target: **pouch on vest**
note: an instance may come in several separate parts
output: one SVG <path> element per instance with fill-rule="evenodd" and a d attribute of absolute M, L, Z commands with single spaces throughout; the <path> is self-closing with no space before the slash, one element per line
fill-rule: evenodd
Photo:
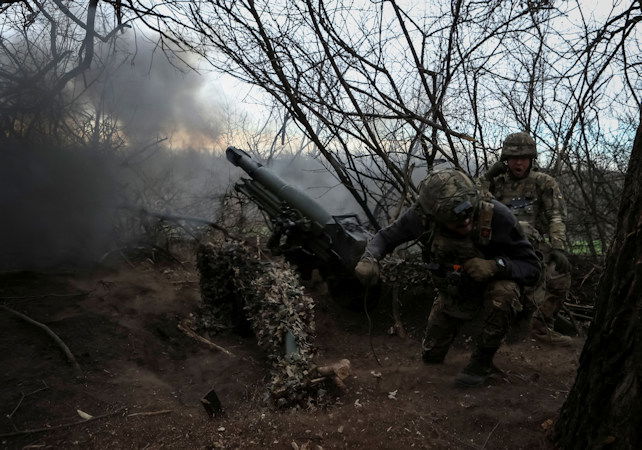
<path fill-rule="evenodd" d="M 478 243 L 483 246 L 488 246 L 492 237 L 492 227 L 491 227 L 494 208 L 493 204 L 485 201 L 481 201 L 479 206 L 478 225 Z"/>

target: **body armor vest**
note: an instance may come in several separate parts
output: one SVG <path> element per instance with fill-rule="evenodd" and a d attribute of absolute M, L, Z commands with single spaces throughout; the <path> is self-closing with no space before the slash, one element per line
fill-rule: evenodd
<path fill-rule="evenodd" d="M 424 254 L 424 258 L 427 262 L 433 282 L 441 294 L 448 297 L 457 303 L 457 300 L 479 298 L 484 292 L 483 284 L 476 282 L 462 272 L 461 267 L 466 260 L 476 257 L 484 257 L 482 248 L 489 244 L 492 232 L 491 225 L 493 213 L 493 204 L 485 201 L 480 201 L 478 210 L 474 220 L 475 224 L 472 232 L 467 236 L 458 236 L 450 234 L 424 215 L 424 226 L 427 231 L 419 238 Z M 468 305 L 460 305 L 457 309 L 474 309 L 478 307 L 478 302 Z"/>
<path fill-rule="evenodd" d="M 486 201 L 480 201 L 477 212 L 474 219 L 474 227 L 472 232 L 467 237 L 450 237 L 443 232 L 439 226 L 428 216 L 422 214 L 423 227 L 426 231 L 420 236 L 418 240 L 422 247 L 425 261 L 443 264 L 461 264 L 467 259 L 482 255 L 477 247 L 489 245 L 492 234 L 493 203 Z M 471 254 L 473 248 L 477 250 L 475 255 L 466 257 L 466 255 Z"/>
<path fill-rule="evenodd" d="M 531 172 L 527 177 L 519 180 L 513 180 L 507 175 L 500 176 L 494 180 L 494 195 L 496 199 L 507 206 L 518 220 L 523 230 L 529 239 L 534 244 L 543 240 L 542 235 L 542 224 L 538 222 L 538 217 L 542 217 L 541 210 L 542 206 L 541 201 L 541 194 L 539 191 L 537 181 L 537 172 Z"/>
<path fill-rule="evenodd" d="M 539 212 L 539 197 L 535 180 L 530 176 L 520 180 L 511 180 L 504 177 L 496 179 L 495 198 L 506 205 L 516 217 L 520 221 L 525 221 L 535 226 L 536 218 Z"/>

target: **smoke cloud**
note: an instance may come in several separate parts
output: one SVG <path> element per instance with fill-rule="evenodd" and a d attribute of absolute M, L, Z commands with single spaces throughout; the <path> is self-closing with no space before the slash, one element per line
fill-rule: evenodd
<path fill-rule="evenodd" d="M 352 214 L 361 212 L 360 207 L 346 188 L 318 161 L 309 157 L 301 156 L 293 160 L 276 159 L 268 167 L 293 186 L 299 189 L 315 200 L 332 215 Z"/>
<path fill-rule="evenodd" d="M 72 110 L 60 109 L 61 118 L 94 116 L 97 112 L 103 124 L 101 139 L 92 144 L 76 121 L 69 120 L 70 133 L 58 131 L 54 136 L 41 130 L 16 137 L 15 133 L 0 131 L 0 269 L 28 269 L 81 264 L 96 261 L 123 239 L 118 234 L 122 216 L 121 205 L 133 205 L 177 213 L 199 214 L 205 201 L 210 206 L 208 216 L 212 219 L 215 193 L 222 191 L 227 169 L 216 154 L 193 149 L 212 148 L 220 132 L 220 116 L 214 99 L 204 99 L 201 94 L 205 87 L 205 78 L 193 72 L 179 71 L 151 43 L 124 40 L 115 56 L 98 53 L 96 68 L 74 82 L 74 96 L 83 91 Z M 119 130 L 110 140 L 104 137 L 108 127 Z M 156 141 L 166 137 L 168 141 L 155 145 Z"/>
<path fill-rule="evenodd" d="M 157 43 L 142 39 L 135 40 L 131 37 L 119 41 L 117 52 L 104 56 L 109 63 L 103 72 L 96 69 L 91 75 L 99 81 L 90 86 L 88 93 L 96 109 L 101 109 L 118 119 L 123 131 L 132 145 L 145 144 L 156 137 L 168 137 L 172 143 L 180 148 L 210 148 L 220 134 L 220 116 L 216 98 L 205 98 L 205 78 L 190 68 L 199 64 L 197 58 L 188 54 L 181 54 L 182 61 L 170 53 L 164 53 L 158 48 Z"/>

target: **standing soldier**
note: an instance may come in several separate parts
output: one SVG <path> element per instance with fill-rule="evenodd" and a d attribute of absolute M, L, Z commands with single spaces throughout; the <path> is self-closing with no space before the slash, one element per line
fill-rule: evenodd
<path fill-rule="evenodd" d="M 507 136 L 503 144 L 500 161 L 494 164 L 482 179 L 482 183 L 496 199 L 509 207 L 518 220 L 524 231 L 536 250 L 540 252 L 545 265 L 542 276 L 536 286 L 525 290 L 524 297 L 524 305 L 527 313 L 532 314 L 536 311 L 531 323 L 531 335 L 538 340 L 555 345 L 571 345 L 572 338 L 553 331 L 553 322 L 565 299 L 571 283 L 570 270 L 571 266 L 565 252 L 566 243 L 565 210 L 564 202 L 558 184 L 554 178 L 533 168 L 537 154 L 535 141 L 528 133 L 518 132 Z"/>
<path fill-rule="evenodd" d="M 483 201 L 473 181 L 463 173 L 453 168 L 430 173 L 420 186 L 419 201 L 411 206 L 397 221 L 377 233 L 368 244 L 362 257 L 355 269 L 356 276 L 366 285 L 376 283 L 379 273 L 379 261 L 401 243 L 416 240 L 421 243 L 432 279 L 438 290 L 438 297 L 433 304 L 422 345 L 422 358 L 426 364 L 442 363 L 460 327 L 464 322 L 479 316 L 483 316 L 483 329 L 476 338 L 470 362 L 456 377 L 456 383 L 466 386 L 482 385 L 496 369 L 491 361 L 508 329 L 512 315 L 521 310 L 520 295 L 521 285 L 534 284 L 540 275 L 539 261 L 532 246 L 523 234 L 515 218 L 506 206 L 495 200 Z"/>

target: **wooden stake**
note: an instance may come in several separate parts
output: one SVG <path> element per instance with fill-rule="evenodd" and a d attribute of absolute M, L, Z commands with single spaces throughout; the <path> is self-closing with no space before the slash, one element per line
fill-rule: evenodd
<path fill-rule="evenodd" d="M 342 380 L 347 378 L 350 374 L 350 361 L 347 359 L 343 359 L 335 363 L 330 365 L 318 367 L 316 369 L 320 376 L 335 376 Z"/>

